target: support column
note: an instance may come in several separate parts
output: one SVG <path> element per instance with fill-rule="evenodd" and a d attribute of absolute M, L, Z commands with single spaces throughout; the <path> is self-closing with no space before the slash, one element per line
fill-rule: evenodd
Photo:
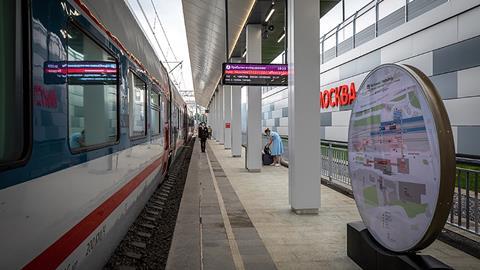
<path fill-rule="evenodd" d="M 260 172 L 262 165 L 261 155 L 262 147 L 261 104 L 262 100 L 261 95 L 261 87 L 257 86 L 247 86 L 247 100 L 248 104 L 247 117 L 247 163 L 246 161 L 247 169 L 251 172 Z M 262 61 L 261 51 L 262 33 L 262 25 L 247 25 L 246 30 L 246 46 L 247 48 L 246 63 L 261 63 Z"/>
<path fill-rule="evenodd" d="M 218 140 L 217 140 L 220 144 L 224 144 L 224 112 L 223 101 L 224 103 L 223 96 L 224 96 L 223 87 L 224 86 L 220 85 L 218 87 L 218 119 L 217 124 L 218 124 L 217 128 L 218 130 Z"/>
<path fill-rule="evenodd" d="M 211 120 L 212 132 L 212 138 L 216 139 L 217 138 L 216 131 L 216 96 L 215 94 L 212 98 L 211 107 L 211 114 L 212 122 Z"/>
<path fill-rule="evenodd" d="M 231 149 L 231 86 L 225 85 L 223 87 L 223 92 L 224 114 L 224 126 L 223 124 L 224 132 L 224 148 L 227 149 Z"/>
<path fill-rule="evenodd" d="M 288 50 L 289 82 L 288 89 L 289 97 L 288 101 L 289 123 L 288 129 L 289 137 L 289 201 L 293 211 L 298 214 L 310 214 L 317 213 L 320 206 L 320 178 L 321 174 L 320 143 L 320 114 L 319 97 L 320 75 L 319 20 L 320 0 L 288 0 Z"/>
<path fill-rule="evenodd" d="M 240 157 L 241 155 L 242 140 L 241 121 L 241 86 L 232 86 L 231 89 L 231 143 L 232 141 L 231 147 L 232 157 Z M 239 59 L 236 59 L 231 62 L 240 63 Z"/>
<path fill-rule="evenodd" d="M 218 143 L 219 141 L 219 135 L 220 137 L 219 126 L 220 126 L 219 121 L 220 117 L 219 116 L 219 93 L 217 88 L 216 90 L 216 94 L 215 105 L 216 109 L 215 114 L 216 119 L 215 124 L 215 134 L 216 134 L 215 138 Z"/>

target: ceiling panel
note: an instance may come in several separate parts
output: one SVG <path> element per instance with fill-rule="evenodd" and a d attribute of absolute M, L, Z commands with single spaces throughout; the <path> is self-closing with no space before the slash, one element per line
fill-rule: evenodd
<path fill-rule="evenodd" d="M 189 51 L 193 80 L 196 102 L 203 106 L 207 106 L 211 96 L 221 76 L 221 65 L 226 59 L 226 41 L 225 0 L 182 0 Z M 228 0 L 229 40 L 229 51 L 232 51 L 235 43 L 241 31 L 255 0 Z"/>

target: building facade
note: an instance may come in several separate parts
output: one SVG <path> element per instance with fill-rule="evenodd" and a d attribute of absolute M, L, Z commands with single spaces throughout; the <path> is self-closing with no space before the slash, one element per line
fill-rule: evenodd
<path fill-rule="evenodd" d="M 434 83 L 447 109 L 452 126 L 457 154 L 476 156 L 480 156 L 480 144 L 477 140 L 480 135 L 480 30 L 477 23 L 480 16 L 480 0 L 386 0 L 382 1 L 372 1 L 323 36 L 321 40 L 321 57 L 320 92 L 319 97 L 325 98 L 321 111 L 320 133 L 323 140 L 347 142 L 351 106 L 350 102 L 340 102 L 327 104 L 329 100 L 335 101 L 336 89 L 348 91 L 351 96 L 352 86 L 358 90 L 363 80 L 372 69 L 384 63 L 397 63 L 411 65 L 423 71 Z M 285 86 L 275 88 L 263 88 L 263 126 L 279 132 L 282 136 L 288 136 L 288 91 Z"/>

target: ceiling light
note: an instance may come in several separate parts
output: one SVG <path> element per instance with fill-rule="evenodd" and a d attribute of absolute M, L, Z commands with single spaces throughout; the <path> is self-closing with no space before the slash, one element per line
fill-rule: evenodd
<path fill-rule="evenodd" d="M 271 17 L 275 11 L 274 5 L 273 4 L 270 8 L 270 9 L 267 16 L 266 15 L 265 22 L 268 22 Z"/>
<path fill-rule="evenodd" d="M 285 38 L 286 34 L 284 31 L 281 36 L 278 38 L 277 43 L 279 43 Z"/>

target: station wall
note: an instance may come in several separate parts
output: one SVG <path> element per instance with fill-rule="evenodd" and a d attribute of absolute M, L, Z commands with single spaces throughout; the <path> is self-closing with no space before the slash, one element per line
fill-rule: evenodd
<path fill-rule="evenodd" d="M 357 91 L 369 71 L 381 64 L 388 63 L 398 63 L 412 65 L 420 69 L 431 78 L 443 100 L 448 112 L 453 131 L 456 150 L 458 154 L 480 155 L 480 144 L 477 139 L 480 135 L 480 29 L 477 22 L 480 17 L 480 1 L 451 0 L 404 24 L 322 64 L 320 77 L 321 85 L 319 91 L 325 90 L 345 84 L 355 83 Z M 275 88 L 264 88 L 262 106 L 264 128 L 268 127 L 284 136 L 288 136 L 288 90 L 285 86 Z M 321 139 L 346 142 L 348 133 L 351 105 L 325 109 L 321 109 L 321 124 L 320 129 Z"/>

